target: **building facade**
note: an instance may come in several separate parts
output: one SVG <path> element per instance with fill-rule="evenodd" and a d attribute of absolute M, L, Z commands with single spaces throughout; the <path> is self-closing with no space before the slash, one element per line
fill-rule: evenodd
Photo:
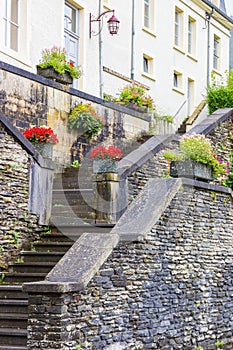
<path fill-rule="evenodd" d="M 205 97 L 206 90 L 212 71 L 216 72 L 221 78 L 229 68 L 229 57 L 230 31 L 233 27 L 233 21 L 226 15 L 224 1 L 216 0 L 211 1 L 205 0 L 131 0 L 123 3 L 116 0 L 100 0 L 95 2 L 88 0 L 67 1 L 61 0 L 38 1 L 32 0 L 0 0 L 0 60 L 26 70 L 36 73 L 36 64 L 40 61 L 42 49 L 57 46 L 66 48 L 68 58 L 76 64 L 80 65 L 82 70 L 82 77 L 73 84 L 75 88 L 101 98 L 105 94 L 116 96 L 121 88 L 133 80 L 140 82 L 148 88 L 148 92 L 155 102 L 158 114 L 174 116 L 177 127 L 190 115 Z M 92 21 L 90 26 L 90 19 L 97 19 L 98 14 L 114 9 L 120 24 L 119 34 L 111 36 L 108 32 L 107 25 L 108 19 L 112 16 L 112 12 L 108 12 L 101 17 L 100 21 Z"/>

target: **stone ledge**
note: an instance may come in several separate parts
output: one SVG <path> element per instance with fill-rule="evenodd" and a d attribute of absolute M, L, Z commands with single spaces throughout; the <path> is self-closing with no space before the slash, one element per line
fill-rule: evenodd
<path fill-rule="evenodd" d="M 138 113 L 123 106 L 119 106 L 117 103 L 107 102 L 102 99 L 98 97 L 76 89 L 68 86 L 64 86 L 64 85 L 36 74 L 14 66 L 4 62 L 0 61 L 0 69 L 4 70 L 10 73 L 21 76 L 21 77 L 35 81 L 42 84 L 65 92 L 80 98 L 86 99 L 92 102 L 100 104 L 104 107 L 107 107 L 115 110 L 147 121 L 151 121 L 151 117 L 147 114 Z"/>
<path fill-rule="evenodd" d="M 123 180 L 152 157 L 153 155 L 157 153 L 162 149 L 171 141 L 172 141 L 173 137 L 172 135 L 167 135 L 157 136 L 157 135 L 152 137 L 140 146 L 140 147 L 129 154 L 120 161 L 118 166 L 120 178 L 120 180 Z"/>
<path fill-rule="evenodd" d="M 207 135 L 209 133 L 217 126 L 221 123 L 225 121 L 231 117 L 233 117 L 233 108 L 227 108 L 223 109 L 219 109 L 212 114 L 210 115 L 196 126 L 195 126 L 189 130 L 186 134 L 189 134 L 194 133 Z"/>

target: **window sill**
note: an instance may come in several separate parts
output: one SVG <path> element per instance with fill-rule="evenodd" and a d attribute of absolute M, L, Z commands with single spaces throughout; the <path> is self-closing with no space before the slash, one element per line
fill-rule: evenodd
<path fill-rule="evenodd" d="M 154 31 L 146 27 L 142 27 L 142 31 L 143 31 L 150 35 L 154 37 L 158 37 L 157 36 Z"/>
<path fill-rule="evenodd" d="M 183 54 L 184 56 L 185 54 L 185 53 L 182 48 L 181 48 L 177 46 L 173 46 L 173 49 Z"/>
<path fill-rule="evenodd" d="M 184 95 L 184 91 L 178 88 L 174 87 L 172 89 L 173 91 L 178 93 L 182 95 Z"/>
<path fill-rule="evenodd" d="M 141 76 L 155 82 L 156 80 L 151 74 L 144 72 L 140 75 L 143 75 Z"/>
<path fill-rule="evenodd" d="M 187 57 L 196 62 L 198 62 L 198 59 L 192 55 L 191 54 L 187 54 Z"/>
<path fill-rule="evenodd" d="M 222 77 L 222 71 L 221 73 L 218 69 L 214 68 L 212 69 L 212 73 L 214 73 L 221 77 Z"/>

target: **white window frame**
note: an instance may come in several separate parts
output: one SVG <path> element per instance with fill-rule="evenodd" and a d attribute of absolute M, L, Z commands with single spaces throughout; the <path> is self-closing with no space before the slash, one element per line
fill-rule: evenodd
<path fill-rule="evenodd" d="M 174 45 L 178 47 L 182 47 L 183 45 L 183 35 L 182 37 L 183 29 L 183 11 L 176 7 L 175 6 L 175 11 L 174 28 Z"/>
<path fill-rule="evenodd" d="M 150 21 L 151 22 L 150 20 L 151 16 L 151 5 L 150 1 L 152 0 L 144 0 L 144 25 L 146 28 L 150 28 L 151 25 Z"/>
<path fill-rule="evenodd" d="M 220 38 L 216 35 L 214 35 L 213 50 L 213 68 L 217 70 L 218 70 L 220 66 Z"/>
<path fill-rule="evenodd" d="M 196 47 L 195 43 L 196 37 L 196 22 L 193 18 L 189 16 L 188 19 L 188 53 L 191 55 L 195 55 Z"/>
<path fill-rule="evenodd" d="M 16 52 L 19 52 L 20 48 L 20 0 L 4 0 L 3 27 L 3 31 L 4 35 L 3 42 L 5 47 L 10 49 Z M 12 7 L 14 2 L 17 6 L 17 15 L 16 22 L 12 17 Z M 14 33 L 12 33 L 13 29 L 16 31 L 15 40 L 14 39 Z"/>

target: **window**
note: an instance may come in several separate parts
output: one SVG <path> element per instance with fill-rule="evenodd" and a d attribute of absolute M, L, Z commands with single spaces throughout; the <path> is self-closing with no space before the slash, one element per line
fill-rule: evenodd
<path fill-rule="evenodd" d="M 190 116 L 192 112 L 193 108 L 194 96 L 194 82 L 193 80 L 189 78 L 188 80 L 187 89 L 187 115 Z"/>
<path fill-rule="evenodd" d="M 183 13 L 180 9 L 176 8 L 175 13 L 175 27 L 174 44 L 177 46 L 182 46 L 183 42 L 182 41 L 183 23 Z"/>
<path fill-rule="evenodd" d="M 4 43 L 5 47 L 7 47 L 15 51 L 19 51 L 19 1 L 21 0 L 4 0 L 4 11 L 3 15 L 4 27 Z"/>
<path fill-rule="evenodd" d="M 188 53 L 194 55 L 195 53 L 195 44 L 196 32 L 195 34 L 196 28 L 196 24 L 195 20 L 190 17 L 189 16 L 188 23 Z"/>
<path fill-rule="evenodd" d="M 143 72 L 150 75 L 153 75 L 153 58 L 149 56 L 144 54 L 143 57 Z"/>
<path fill-rule="evenodd" d="M 181 91 L 182 87 L 182 74 L 176 71 L 174 71 L 173 76 L 173 87 L 177 89 L 180 89 Z"/>
<path fill-rule="evenodd" d="M 220 61 L 219 63 L 220 59 L 220 38 L 215 35 L 214 38 L 213 55 L 213 68 L 218 69 L 219 69 Z"/>
<path fill-rule="evenodd" d="M 144 0 L 144 26 L 148 28 L 150 27 L 150 0 Z"/>
<path fill-rule="evenodd" d="M 67 59 L 72 62 L 76 65 L 78 65 L 78 60 L 79 38 L 79 10 L 68 3 L 66 3 L 65 6 L 64 28 L 64 45 L 66 52 Z M 77 87 L 77 80 L 75 80 L 74 83 L 74 87 Z"/>

